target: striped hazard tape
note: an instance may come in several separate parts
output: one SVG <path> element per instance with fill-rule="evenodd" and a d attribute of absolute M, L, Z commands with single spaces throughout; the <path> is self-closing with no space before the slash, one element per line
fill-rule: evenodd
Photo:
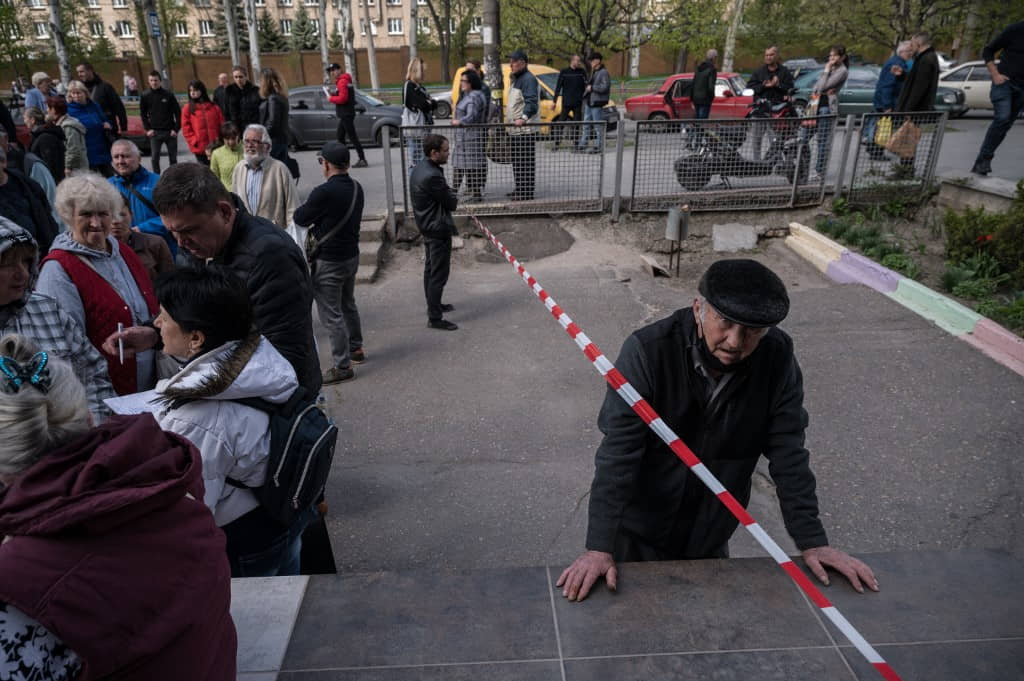
<path fill-rule="evenodd" d="M 752 517 L 747 511 L 661 418 L 598 348 L 494 235 L 475 216 L 471 216 L 474 222 L 509 262 L 613 389 L 700 479 L 720 500 L 747 530 L 823 613 L 879 672 L 887 681 L 902 681 L 892 668 L 825 596 L 821 591 Z"/>

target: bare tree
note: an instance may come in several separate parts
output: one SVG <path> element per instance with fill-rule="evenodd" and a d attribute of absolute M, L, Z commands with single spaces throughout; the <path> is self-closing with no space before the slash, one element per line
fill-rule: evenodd
<path fill-rule="evenodd" d="M 733 0 L 728 31 L 726 37 L 723 53 L 722 70 L 727 72 L 733 70 L 736 38 L 742 19 L 745 6 L 745 0 Z"/>
<path fill-rule="evenodd" d="M 367 43 L 367 56 L 369 65 L 371 84 L 371 88 L 375 91 L 379 90 L 380 84 L 373 37 L 373 33 L 368 0 L 363 0 L 363 14 Z"/>
<path fill-rule="evenodd" d="M 321 72 L 326 81 L 326 68 L 330 62 L 329 53 L 329 44 L 327 34 L 326 9 L 326 4 L 327 0 L 318 0 L 318 32 L 320 47 L 322 66 Z"/>
<path fill-rule="evenodd" d="M 240 55 L 237 31 L 236 5 L 235 0 L 223 0 L 223 9 L 225 24 L 232 64 L 235 65 L 240 63 Z"/>
<path fill-rule="evenodd" d="M 354 46 L 354 32 L 353 19 L 350 0 L 337 0 L 339 8 L 342 26 L 340 32 L 342 39 L 342 44 L 345 57 L 345 70 L 352 78 L 353 86 L 357 86 L 358 80 L 356 54 Z"/>
<path fill-rule="evenodd" d="M 244 8 L 249 37 L 249 55 L 253 78 L 256 78 L 261 69 L 259 41 L 259 34 L 257 28 L 258 19 L 254 0 L 245 0 Z"/>
<path fill-rule="evenodd" d="M 492 97 L 501 100 L 503 91 L 503 73 L 501 65 L 500 49 L 501 43 L 500 10 L 499 0 L 483 0 L 482 7 L 482 38 L 484 53 L 484 72 L 485 80 L 492 93 Z"/>
<path fill-rule="evenodd" d="M 66 84 L 71 80 L 70 69 L 70 61 L 64 33 L 62 23 L 60 0 L 49 0 L 49 16 L 50 32 L 53 38 L 60 74 L 60 79 L 62 83 Z"/>
<path fill-rule="evenodd" d="M 440 49 L 441 71 L 442 80 L 447 82 L 451 79 L 449 67 L 451 44 L 451 0 L 425 0 L 427 8 L 436 27 L 438 36 L 438 44 Z"/>
<path fill-rule="evenodd" d="M 418 4 L 415 0 L 411 0 L 410 9 L 410 23 L 408 32 L 409 52 L 410 61 L 418 57 Z"/>

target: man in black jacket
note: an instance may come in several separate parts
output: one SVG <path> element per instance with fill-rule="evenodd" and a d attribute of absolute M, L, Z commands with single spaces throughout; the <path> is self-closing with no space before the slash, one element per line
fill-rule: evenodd
<path fill-rule="evenodd" d="M 931 44 L 929 33 L 920 32 L 913 36 L 912 43 L 916 56 L 910 73 L 905 75 L 905 81 L 900 93 L 895 112 L 914 112 L 933 111 L 935 102 L 940 68 L 937 55 Z"/>
<path fill-rule="evenodd" d="M 90 98 L 97 103 L 107 120 L 111 125 L 114 134 L 125 131 L 128 125 L 126 111 L 122 100 L 113 86 L 101 79 L 89 62 L 81 62 L 76 68 L 78 79 L 83 82 L 90 92 Z"/>
<path fill-rule="evenodd" d="M 228 119 L 233 121 L 238 126 L 240 130 L 244 130 L 249 124 L 259 123 L 259 107 L 261 100 L 258 87 L 249 81 L 246 68 L 236 65 L 231 72 L 234 83 L 227 88 L 226 96 L 228 109 Z"/>
<path fill-rule="evenodd" d="M 162 147 L 166 145 L 170 165 L 175 165 L 177 157 L 177 135 L 181 125 L 181 110 L 175 95 L 164 88 L 160 72 L 153 70 L 148 77 L 150 89 L 140 97 L 140 117 L 147 136 L 151 141 L 152 169 L 154 173 L 160 174 L 160 159 Z"/>
<path fill-rule="evenodd" d="M 208 263 L 224 266 L 245 281 L 252 301 L 256 327 L 295 369 L 299 384 L 315 395 L 321 388 L 320 366 L 313 338 L 312 317 L 312 289 L 304 255 L 284 230 L 265 219 L 247 213 L 237 196 L 230 194 L 219 179 L 205 166 L 193 163 L 173 165 L 163 174 L 154 189 L 152 199 L 166 228 L 192 257 L 190 265 L 201 267 Z M 127 350 L 132 352 L 152 348 L 158 343 L 159 335 L 151 327 L 131 327 L 108 337 L 104 347 L 112 347 L 116 355 L 118 336 L 123 339 Z"/>
<path fill-rule="evenodd" d="M 443 291 L 449 277 L 452 246 L 452 236 L 458 234 L 452 215 L 458 204 L 457 196 L 447 184 L 441 167 L 448 161 L 450 150 L 449 141 L 444 136 L 429 134 L 423 138 L 424 158 L 414 167 L 410 176 L 410 192 L 416 223 L 424 239 L 425 256 L 424 279 L 424 288 L 427 304 L 428 326 L 435 329 L 452 331 L 458 329 L 457 325 L 443 318 L 443 313 L 453 311 L 455 306 L 442 303 Z"/>
<path fill-rule="evenodd" d="M 718 55 L 717 50 L 711 49 L 707 51 L 705 61 L 700 64 L 694 77 L 691 98 L 691 103 L 695 112 L 695 119 L 708 119 L 715 94 L 715 87 L 717 80 L 717 71 L 715 65 L 715 61 Z"/>
<path fill-rule="evenodd" d="M 314 253 L 306 253 L 311 260 L 313 294 L 321 322 L 329 332 L 333 364 L 323 375 L 323 384 L 331 384 L 353 379 L 355 375 L 351 365 L 365 362 L 360 316 L 354 297 L 355 282 L 359 264 L 359 235 L 364 199 L 360 186 L 349 176 L 350 154 L 346 144 L 330 141 L 325 144 L 318 157 L 326 181 L 311 192 L 307 201 L 294 212 L 294 222 L 301 227 L 310 226 L 311 243 L 315 240 Z"/>
<path fill-rule="evenodd" d="M 774 104 L 784 101 L 789 97 L 790 90 L 794 89 L 794 77 L 788 68 L 780 62 L 779 49 L 775 46 L 769 46 L 766 50 L 764 56 L 764 64 L 753 73 L 747 84 L 754 92 L 755 97 L 767 99 Z M 752 143 L 754 160 L 761 159 L 762 143 L 765 132 L 769 129 L 770 121 L 756 121 L 751 124 Z"/>
<path fill-rule="evenodd" d="M 991 163 L 996 151 L 1024 107 L 1024 20 L 1009 26 L 983 49 L 982 56 L 992 81 L 990 96 L 994 112 L 993 119 L 987 132 L 971 172 L 984 176 L 991 172 Z M 1001 52 L 1000 64 L 995 63 L 996 55 Z"/>
<path fill-rule="evenodd" d="M 830 546 L 818 515 L 815 481 L 803 439 L 808 420 L 803 404 L 802 377 L 790 337 L 775 327 L 788 313 L 789 299 L 782 281 L 767 268 L 753 260 L 724 260 L 714 263 L 702 277 L 694 304 L 636 332 L 625 341 L 616 366 L 634 388 L 742 505 L 749 503 L 752 477 L 760 455 L 767 457 L 786 526 L 811 571 L 827 585 L 826 565 L 846 576 L 857 591 L 879 588 L 869 566 Z M 596 454 L 595 474 L 590 497 L 586 552 L 561 574 L 557 584 L 569 600 L 582 600 L 601 576 L 612 590 L 616 588 L 616 562 L 728 557 L 728 541 L 738 524 L 734 516 L 613 389 L 609 389 L 597 423 L 605 436 Z"/>
<path fill-rule="evenodd" d="M 227 89 L 230 85 L 230 80 L 227 73 L 220 73 L 218 76 L 218 85 L 210 96 L 212 101 L 216 104 L 221 111 L 225 120 L 230 120 L 228 109 Z"/>
<path fill-rule="evenodd" d="M 564 122 L 570 120 L 578 124 L 583 118 L 583 99 L 588 80 L 586 70 L 582 67 L 582 56 L 573 54 L 570 59 L 570 63 L 568 67 L 560 71 L 556 84 L 554 98 L 556 103 L 561 95 L 561 107 L 556 122 Z M 567 127 L 571 136 L 570 143 L 571 147 L 575 146 L 579 137 L 579 126 L 555 126 L 554 131 L 555 142 L 554 149 L 558 150 Z"/>

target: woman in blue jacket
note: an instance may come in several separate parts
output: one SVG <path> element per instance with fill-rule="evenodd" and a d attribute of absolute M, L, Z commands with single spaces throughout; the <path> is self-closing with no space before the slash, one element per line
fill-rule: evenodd
<path fill-rule="evenodd" d="M 80 81 L 74 80 L 69 83 L 67 95 L 67 114 L 81 122 L 86 129 L 86 149 L 90 169 L 108 177 L 113 176 L 113 170 L 111 164 L 110 143 L 108 139 L 108 133 L 112 129 L 99 106 L 90 99 L 88 88 Z"/>

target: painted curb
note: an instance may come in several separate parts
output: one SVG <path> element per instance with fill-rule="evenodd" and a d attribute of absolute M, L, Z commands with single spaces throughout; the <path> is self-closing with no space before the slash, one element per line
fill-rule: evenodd
<path fill-rule="evenodd" d="M 903 278 L 895 291 L 886 295 L 925 318 L 936 323 L 939 327 L 956 336 L 971 333 L 983 316 L 915 281 Z"/>
<path fill-rule="evenodd" d="M 830 263 L 827 274 L 835 280 L 844 283 L 861 283 L 882 293 L 888 294 L 896 291 L 900 282 L 905 277 L 857 253 L 847 251 L 837 260 Z"/>
<path fill-rule="evenodd" d="M 785 240 L 786 245 L 803 257 L 823 273 L 828 274 L 828 265 L 848 250 L 840 244 L 799 223 L 793 222 L 789 224 L 790 234 Z"/>
<path fill-rule="evenodd" d="M 1004 358 L 1016 365 L 1017 372 L 1024 376 L 1024 339 L 1010 331 L 988 318 L 982 318 L 974 328 L 972 333 L 968 336 L 964 336 L 963 339 L 982 350 L 986 354 L 1000 361 Z"/>

